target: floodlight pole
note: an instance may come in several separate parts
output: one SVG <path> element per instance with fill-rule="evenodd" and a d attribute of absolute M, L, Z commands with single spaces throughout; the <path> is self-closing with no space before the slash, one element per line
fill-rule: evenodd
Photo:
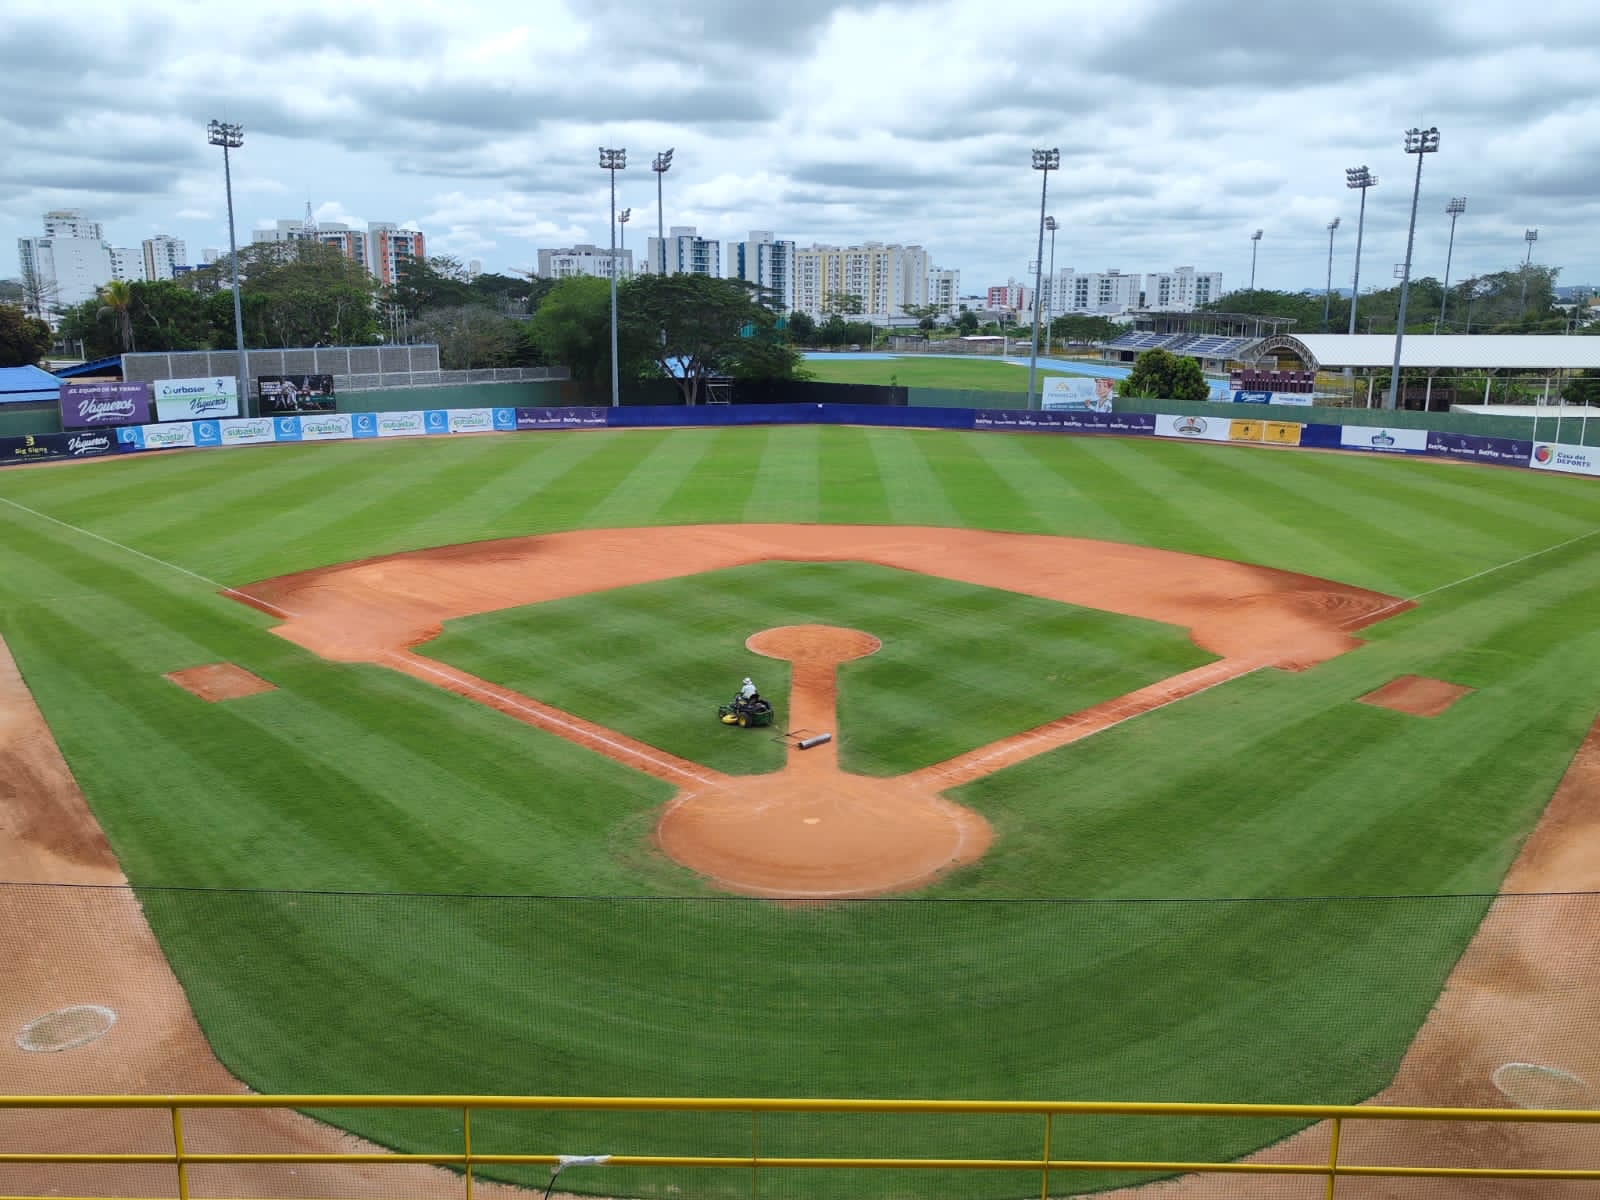
<path fill-rule="evenodd" d="M 660 274 L 666 275 L 666 251 L 664 235 L 663 182 L 664 175 L 671 168 L 674 149 L 671 148 L 654 156 L 651 169 L 657 174 L 658 188 L 658 243 L 660 258 Z"/>
<path fill-rule="evenodd" d="M 240 413 L 246 416 L 251 415 L 248 361 L 243 332 L 239 268 L 236 242 L 234 212 L 231 191 L 231 170 L 229 149 L 242 147 L 242 125 L 211 120 L 207 128 L 209 144 L 222 147 L 224 159 L 232 282 L 234 321 L 235 325 Z"/>
<path fill-rule="evenodd" d="M 1328 252 L 1327 280 L 1325 290 L 1325 301 L 1322 327 L 1324 332 L 1328 330 L 1331 304 L 1331 286 L 1334 234 L 1341 224 L 1339 217 L 1335 217 L 1327 226 L 1329 247 Z"/>
<path fill-rule="evenodd" d="M 618 363 L 617 297 L 617 234 L 615 184 L 616 171 L 626 168 L 626 150 L 601 147 L 599 165 L 610 173 L 611 211 L 611 252 L 609 264 L 610 288 L 610 346 L 611 406 L 620 406 Z"/>
<path fill-rule="evenodd" d="M 1531 262 L 1531 254 L 1533 246 L 1538 238 L 1538 229 L 1527 229 L 1524 236 L 1527 246 L 1527 252 L 1522 277 L 1521 299 L 1519 305 L 1519 319 L 1525 315 L 1528 280 L 1528 273 Z"/>
<path fill-rule="evenodd" d="M 1050 267 L 1051 287 L 1048 301 L 1045 307 L 1046 339 L 1046 355 L 1050 355 L 1053 333 L 1053 292 L 1055 280 L 1054 264 L 1055 238 L 1056 232 L 1059 226 L 1057 220 L 1052 216 L 1046 216 L 1044 225 L 1050 234 Z"/>
<path fill-rule="evenodd" d="M 1439 147 L 1439 132 L 1436 126 L 1425 130 L 1411 128 L 1405 135 L 1405 152 L 1416 156 L 1417 162 L 1405 260 L 1402 266 L 1402 279 L 1396 330 L 1394 357 L 1389 388 L 1385 400 L 1385 409 L 1396 410 L 1399 400 L 1401 359 L 1414 241 L 1414 232 L 1423 160 L 1426 154 L 1437 152 Z"/>
<path fill-rule="evenodd" d="M 626 208 L 616 215 L 620 226 L 619 237 L 619 253 L 624 259 L 626 255 L 625 237 L 627 224 L 631 217 L 631 208 Z M 617 264 L 613 263 L 613 272 L 617 269 Z"/>
<path fill-rule="evenodd" d="M 1457 218 L 1466 210 L 1466 197 L 1454 197 L 1447 203 L 1446 212 L 1450 217 L 1450 230 L 1440 312 L 1435 329 L 1436 336 L 1441 331 L 1447 308 L 1449 280 L 1453 253 L 1453 240 Z"/>
<path fill-rule="evenodd" d="M 1043 259 L 1043 237 L 1045 228 L 1048 175 L 1051 170 L 1059 169 L 1060 157 L 1058 148 L 1032 150 L 1032 168 L 1042 172 L 1041 199 L 1037 252 L 1035 263 L 1036 277 L 1033 311 L 1033 331 L 1031 349 L 1029 375 L 1028 409 L 1034 408 L 1037 367 Z"/>
<path fill-rule="evenodd" d="M 1255 288 L 1257 257 L 1257 249 L 1263 234 L 1262 229 L 1257 229 L 1251 234 L 1252 250 L 1252 261 L 1249 290 L 1253 292 Z"/>
<path fill-rule="evenodd" d="M 1347 334 L 1352 335 L 1356 333 L 1357 305 L 1359 294 L 1359 278 L 1364 227 L 1364 210 L 1367 189 L 1378 184 L 1378 178 L 1370 172 L 1366 165 L 1346 169 L 1347 187 L 1360 190 L 1361 194 L 1358 218 L 1358 234 L 1348 329 Z"/>

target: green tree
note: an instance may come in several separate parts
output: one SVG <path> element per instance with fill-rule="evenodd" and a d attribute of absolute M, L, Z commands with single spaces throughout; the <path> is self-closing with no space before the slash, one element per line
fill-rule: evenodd
<path fill-rule="evenodd" d="M 465 268 L 455 257 L 437 256 L 426 259 L 410 259 L 400 268 L 398 278 L 389 295 L 390 302 L 398 304 L 410 318 L 415 319 L 433 309 L 458 309 L 471 303 L 476 295 Z"/>
<path fill-rule="evenodd" d="M 71 345 L 81 345 L 83 357 L 90 360 L 112 356 L 120 352 L 113 324 L 102 312 L 103 307 L 98 299 L 90 299 L 68 308 L 62 313 L 55 334 L 62 342 Z"/>
<path fill-rule="evenodd" d="M 99 304 L 98 315 L 109 316 L 114 323 L 118 347 L 124 353 L 133 351 L 135 347 L 132 311 L 135 299 L 130 281 L 112 280 L 101 287 L 98 294 Z"/>
<path fill-rule="evenodd" d="M 50 348 L 52 340 L 51 330 L 46 322 L 27 314 L 22 307 L 11 304 L 0 304 L 0 366 L 10 367 L 35 365 Z"/>
<path fill-rule="evenodd" d="M 1110 341 L 1123 331 L 1123 327 L 1107 317 L 1099 315 L 1077 314 L 1067 314 L 1053 319 L 1049 324 L 1053 338 L 1068 343 L 1090 344 Z"/>
<path fill-rule="evenodd" d="M 956 318 L 955 325 L 958 333 L 963 336 L 970 336 L 976 334 L 980 327 L 981 321 L 977 314 L 969 310 L 962 310 Z"/>
<path fill-rule="evenodd" d="M 1118 395 L 1130 397 L 1192 401 L 1205 401 L 1209 395 L 1209 388 L 1197 361 L 1191 358 L 1173 355 L 1161 348 L 1146 350 L 1138 356 L 1129 375 L 1117 383 Z"/>
<path fill-rule="evenodd" d="M 518 348 L 518 324 L 482 303 L 429 310 L 411 324 L 411 333 L 420 340 L 434 342 L 439 346 L 441 367 L 446 370 L 467 370 L 511 365 Z"/>
<path fill-rule="evenodd" d="M 336 247 L 308 241 L 251 245 L 240 250 L 241 306 L 247 347 L 306 347 L 320 345 L 370 345 L 379 338 L 376 299 L 377 285 L 365 268 L 346 258 Z M 186 281 L 205 298 L 217 348 L 231 348 L 234 344 L 231 290 L 231 267 L 224 261 Z"/>
<path fill-rule="evenodd" d="M 946 312 L 942 305 L 930 304 L 903 306 L 903 312 L 917 320 L 919 329 L 929 333 L 939 324 L 939 318 Z"/>
<path fill-rule="evenodd" d="M 1600 405 L 1600 369 L 1588 369 L 1565 381 L 1561 390 L 1563 402 L 1569 404 Z"/>
<path fill-rule="evenodd" d="M 788 328 L 791 340 L 796 344 L 807 345 L 811 344 L 816 332 L 816 323 L 810 314 L 797 310 L 790 313 L 788 319 Z"/>
<path fill-rule="evenodd" d="M 196 291 L 172 280 L 132 283 L 133 300 L 132 317 L 138 343 L 148 351 L 171 351 L 205 349 L 213 347 L 215 332 L 206 300 Z M 231 303 L 228 313 L 228 324 L 231 329 Z"/>
<path fill-rule="evenodd" d="M 676 382 L 687 405 L 699 403 L 706 379 L 720 372 L 742 378 L 793 378 L 799 363 L 798 355 L 776 327 L 776 315 L 759 303 L 755 289 L 743 281 L 687 274 L 637 276 L 619 288 L 619 333 L 628 346 L 627 362 L 651 361 L 660 375 Z"/>
<path fill-rule="evenodd" d="M 842 317 L 860 315 L 866 310 L 864 300 L 860 295 L 853 293 L 832 293 L 827 298 L 823 305 L 825 313 Z"/>
<path fill-rule="evenodd" d="M 539 305 L 527 326 L 527 342 L 545 361 L 567 366 L 575 379 L 596 384 L 609 369 L 609 284 L 607 280 L 590 276 L 573 276 L 556 282 Z"/>

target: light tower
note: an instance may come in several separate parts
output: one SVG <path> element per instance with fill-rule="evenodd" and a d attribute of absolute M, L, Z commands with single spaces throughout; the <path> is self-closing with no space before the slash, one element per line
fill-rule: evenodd
<path fill-rule="evenodd" d="M 1042 172 L 1041 199 L 1037 252 L 1035 263 L 1036 277 L 1033 311 L 1033 333 L 1030 359 L 1028 405 L 1031 410 L 1034 406 L 1035 388 L 1037 368 L 1040 312 L 1040 289 L 1043 264 L 1043 237 L 1045 229 L 1045 210 L 1049 171 L 1059 169 L 1060 157 L 1058 148 L 1032 150 L 1032 168 Z"/>
<path fill-rule="evenodd" d="M 1451 262 L 1453 255 L 1453 239 L 1457 219 L 1466 209 L 1466 197 L 1455 197 L 1449 201 L 1445 211 L 1450 217 L 1450 230 L 1440 312 L 1435 329 L 1436 334 L 1441 332 L 1447 307 Z"/>
<path fill-rule="evenodd" d="M 1370 172 L 1367 166 L 1363 165 L 1359 167 L 1346 169 L 1347 187 L 1360 190 L 1361 195 L 1358 219 L 1358 235 L 1348 328 L 1347 333 L 1353 335 L 1356 329 L 1356 314 L 1359 295 L 1359 280 L 1364 224 L 1364 213 L 1366 193 L 1367 189 L 1378 184 L 1378 178 Z"/>
<path fill-rule="evenodd" d="M 671 148 L 654 156 L 651 169 L 656 173 L 658 184 L 658 243 L 660 255 L 660 273 L 664 275 L 666 271 L 666 251 L 664 237 L 664 223 L 662 197 L 664 175 L 671 168 L 674 149 Z"/>
<path fill-rule="evenodd" d="M 1252 260 L 1249 289 L 1254 292 L 1255 284 L 1258 246 L 1263 234 L 1263 230 L 1258 228 L 1251 234 L 1252 250 Z"/>
<path fill-rule="evenodd" d="M 1334 233 L 1340 225 L 1340 217 L 1335 217 L 1327 225 L 1329 247 L 1328 252 L 1328 261 L 1323 322 L 1323 332 L 1327 331 L 1329 321 L 1331 301 L 1331 283 Z"/>
<path fill-rule="evenodd" d="M 231 192 L 231 172 L 229 150 L 242 147 L 242 125 L 211 120 L 207 128 L 209 144 L 219 146 L 223 149 L 227 203 L 234 317 L 237 353 L 237 366 L 240 412 L 244 415 L 250 415 L 248 362 L 243 333 L 238 256 L 235 235 L 234 213 Z"/>
<path fill-rule="evenodd" d="M 1402 279 L 1397 321 L 1394 356 L 1389 389 L 1386 397 L 1385 408 L 1395 410 L 1399 402 L 1401 357 L 1408 297 L 1409 280 L 1414 244 L 1414 233 L 1422 167 L 1425 155 L 1439 151 L 1440 134 L 1436 126 L 1425 130 L 1414 128 L 1406 131 L 1404 147 L 1406 153 L 1416 155 L 1417 162 L 1405 260 L 1402 266 Z"/>
<path fill-rule="evenodd" d="M 1519 318 L 1525 315 L 1529 267 L 1531 263 L 1531 254 L 1534 243 L 1538 240 L 1538 229 L 1526 229 L 1524 236 L 1527 246 L 1527 250 L 1522 277 L 1521 299 L 1519 305 Z"/>
<path fill-rule="evenodd" d="M 600 147 L 599 152 L 599 166 L 609 172 L 610 178 L 611 257 L 610 262 L 610 347 L 611 403 L 614 407 L 620 405 L 618 365 L 617 294 L 616 264 L 617 236 L 615 184 L 616 171 L 626 168 L 626 148 L 610 148 Z"/>
<path fill-rule="evenodd" d="M 1046 216 L 1045 221 L 1045 227 L 1049 231 L 1051 244 L 1050 251 L 1050 265 L 1051 287 L 1045 308 L 1046 336 L 1046 355 L 1050 353 L 1052 339 L 1053 313 L 1053 293 L 1056 280 L 1054 268 L 1055 235 L 1059 226 L 1057 220 L 1052 216 Z"/>
<path fill-rule="evenodd" d="M 626 243 L 625 239 L 626 225 L 631 217 L 631 208 L 626 208 L 616 215 L 620 227 L 619 236 L 619 251 L 622 258 L 626 258 Z M 618 263 L 614 261 L 612 265 L 612 272 L 615 273 L 618 269 Z"/>

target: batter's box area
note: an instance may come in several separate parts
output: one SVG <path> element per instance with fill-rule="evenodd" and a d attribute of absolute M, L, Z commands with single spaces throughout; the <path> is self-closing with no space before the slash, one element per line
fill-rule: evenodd
<path fill-rule="evenodd" d="M 1421 717 L 1434 717 L 1442 714 L 1463 696 L 1473 692 L 1472 688 L 1428 677 L 1406 675 L 1397 678 L 1377 689 L 1358 698 L 1359 702 Z"/>
<path fill-rule="evenodd" d="M 276 690 L 275 685 L 234 664 L 224 662 L 198 666 L 167 673 L 163 677 L 208 702 L 216 702 Z"/>

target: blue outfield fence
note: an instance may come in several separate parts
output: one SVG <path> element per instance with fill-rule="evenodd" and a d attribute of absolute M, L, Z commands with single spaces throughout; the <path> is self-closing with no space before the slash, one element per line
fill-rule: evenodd
<path fill-rule="evenodd" d="M 1023 431 L 1134 436 L 1437 457 L 1600 477 L 1600 449 L 1571 444 L 1367 424 L 1335 425 L 1250 416 L 1104 412 L 1071 409 L 1019 410 L 887 406 L 821 402 L 687 407 L 487 407 L 255 417 L 143 424 L 65 433 L 46 433 L 0 438 L 0 466 L 176 448 L 211 448 L 261 444 L 601 428 L 721 427 L 757 425 L 820 424 L 960 430 Z"/>

